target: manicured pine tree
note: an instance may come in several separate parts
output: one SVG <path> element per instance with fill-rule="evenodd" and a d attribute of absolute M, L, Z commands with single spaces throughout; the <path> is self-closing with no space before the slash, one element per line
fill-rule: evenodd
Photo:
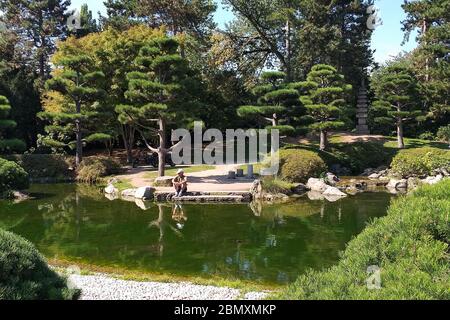
<path fill-rule="evenodd" d="M 135 61 L 135 71 L 129 72 L 127 76 L 129 82 L 128 91 L 124 94 L 132 104 L 126 105 L 118 105 L 116 109 L 121 123 L 132 124 L 141 135 L 148 149 L 153 152 L 158 154 L 159 161 L 158 176 L 165 176 L 165 157 L 174 147 L 167 148 L 167 130 L 168 124 L 184 124 L 192 122 L 192 116 L 199 105 L 198 101 L 193 95 L 198 89 L 199 83 L 190 69 L 187 61 L 178 54 L 179 44 L 174 38 L 161 37 L 151 41 L 141 49 L 139 55 Z M 159 142 L 157 147 L 152 146 L 147 139 L 149 133 L 158 136 Z"/>
<path fill-rule="evenodd" d="M 261 75 L 260 84 L 253 89 L 253 93 L 257 98 L 257 105 L 246 105 L 238 108 L 238 116 L 248 119 L 258 119 L 262 120 L 266 123 L 271 123 L 266 129 L 279 129 L 281 134 L 291 135 L 295 134 L 295 130 L 294 126 L 296 122 L 297 117 L 301 116 L 304 109 L 299 99 L 299 95 L 298 91 L 289 87 L 291 85 L 285 83 L 286 74 L 282 72 L 266 72 Z"/>
<path fill-rule="evenodd" d="M 55 63 L 57 68 L 54 74 L 54 77 L 46 82 L 46 89 L 56 91 L 63 95 L 70 102 L 71 107 L 61 112 L 44 112 L 39 115 L 42 118 L 53 121 L 53 125 L 47 126 L 46 130 L 50 137 L 45 139 L 44 143 L 49 146 L 56 147 L 75 146 L 76 152 L 76 163 L 77 167 L 82 161 L 83 143 L 83 135 L 88 123 L 93 117 L 97 116 L 95 101 L 99 99 L 105 92 L 100 89 L 104 75 L 102 72 L 95 70 L 94 62 L 90 57 L 80 52 L 70 52 L 61 56 Z M 65 142 L 60 141 L 59 137 L 71 137 L 74 132 L 76 141 Z"/>
<path fill-rule="evenodd" d="M 15 151 L 18 152 L 23 152 L 26 148 L 25 143 L 18 139 L 12 139 L 8 138 L 8 132 L 16 127 L 17 123 L 13 120 L 9 119 L 11 107 L 7 98 L 0 95 L 0 153 L 7 153 Z"/>
<path fill-rule="evenodd" d="M 352 89 L 351 85 L 345 83 L 344 76 L 338 73 L 336 69 L 329 65 L 320 64 L 314 66 L 307 77 L 307 81 L 291 85 L 301 92 L 301 100 L 305 106 L 307 111 L 307 116 L 302 119 L 310 123 L 309 128 L 316 132 L 320 132 L 320 150 L 325 150 L 328 145 L 328 134 L 330 131 L 345 127 L 349 120 L 347 115 L 349 111 L 346 99 L 348 94 Z"/>
<path fill-rule="evenodd" d="M 420 110 L 421 104 L 418 83 L 412 72 L 407 67 L 398 64 L 394 64 L 383 69 L 374 75 L 372 79 L 372 87 L 374 90 L 376 100 L 371 108 L 371 112 L 375 122 L 383 125 L 395 125 L 397 129 L 398 148 L 404 148 L 404 123 L 413 120 L 420 120 L 424 113 Z"/>

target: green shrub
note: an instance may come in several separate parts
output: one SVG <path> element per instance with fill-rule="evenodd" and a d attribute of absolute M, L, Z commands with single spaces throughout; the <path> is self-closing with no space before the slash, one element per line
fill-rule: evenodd
<path fill-rule="evenodd" d="M 98 183 L 102 183 L 104 177 L 111 175 L 117 174 L 122 172 L 121 164 L 117 161 L 113 159 L 106 157 L 102 157 L 94 156 L 92 157 L 88 157 L 83 160 L 78 170 L 77 175 L 77 180 L 80 182 L 92 184 Z"/>
<path fill-rule="evenodd" d="M 322 173 L 327 171 L 327 167 L 325 163 L 317 153 L 311 151 L 300 149 L 286 149 L 279 151 L 280 161 L 280 168 L 279 177 L 284 181 L 300 183 L 305 183 L 311 177 L 319 177 Z"/>
<path fill-rule="evenodd" d="M 70 167 L 73 166 L 70 158 L 61 155 L 45 154 L 25 154 L 23 155 L 17 155 L 9 156 L 8 159 L 16 162 L 26 170 L 29 174 L 31 179 L 36 180 L 46 178 L 53 178 L 57 180 L 65 180 L 72 175 L 72 171 L 70 171 Z"/>
<path fill-rule="evenodd" d="M 425 147 L 427 148 L 422 148 L 401 150 L 394 158 L 391 164 L 393 172 L 405 177 L 410 176 L 421 176 L 431 174 L 433 170 L 442 168 L 450 170 L 450 151 L 435 148 Z"/>
<path fill-rule="evenodd" d="M 389 209 L 386 217 L 375 220 L 362 233 L 349 243 L 338 265 L 324 271 L 309 271 L 276 297 L 283 299 L 374 299 L 378 300 L 387 299 L 450 299 L 450 261 L 448 256 L 450 239 L 450 226 L 447 215 L 450 211 L 450 180 L 446 180 L 437 185 L 424 187 L 418 190 L 412 195 L 395 200 Z M 368 266 L 378 266 L 381 271 L 381 289 L 367 289 Z"/>
<path fill-rule="evenodd" d="M 446 126 L 444 126 L 439 128 L 437 134 L 437 138 L 438 140 L 446 143 L 450 143 L 450 124 Z"/>
<path fill-rule="evenodd" d="M 73 299 L 79 294 L 78 290 L 72 290 L 67 288 L 66 280 L 50 269 L 42 256 L 30 242 L 12 233 L 0 229 L 0 300 L 44 300 L 51 299 L 56 300 L 69 299 Z"/>
<path fill-rule="evenodd" d="M 388 166 L 394 154 L 394 150 L 384 147 L 382 143 L 374 142 L 358 142 L 354 143 L 346 143 L 334 145 L 329 152 L 321 152 L 320 155 L 329 166 L 337 164 L 350 169 L 353 174 L 361 174 L 366 168 L 376 168 L 382 166 Z"/>
<path fill-rule="evenodd" d="M 27 173 L 24 169 L 14 162 L 3 159 L 0 158 L 0 197 L 3 197 L 7 193 L 14 190 L 20 190 L 27 189 L 29 185 L 29 177 Z"/>
<path fill-rule="evenodd" d="M 267 177 L 267 178 L 263 179 L 262 184 L 262 188 L 266 193 L 273 194 L 280 194 L 278 193 L 286 194 L 288 195 L 292 193 L 292 190 L 293 184 L 290 183 L 279 179 L 277 179 Z"/>
<path fill-rule="evenodd" d="M 435 140 L 435 137 L 433 133 L 428 131 L 426 132 L 425 132 L 421 134 L 420 134 L 418 138 L 422 140 L 433 141 Z"/>

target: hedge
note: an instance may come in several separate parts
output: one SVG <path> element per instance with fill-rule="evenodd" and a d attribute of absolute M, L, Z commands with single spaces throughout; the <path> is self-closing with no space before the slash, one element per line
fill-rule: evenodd
<path fill-rule="evenodd" d="M 26 171 L 16 163 L 0 158 L 0 198 L 4 197 L 10 192 L 16 190 L 22 190 L 28 188 L 29 184 L 29 177 Z"/>
<path fill-rule="evenodd" d="M 449 256 L 450 230 L 449 218 L 450 206 L 450 180 L 445 180 L 438 185 L 421 187 L 411 195 L 395 200 L 388 210 L 388 215 L 373 222 L 358 236 L 349 243 L 338 265 L 324 271 L 310 271 L 299 277 L 297 281 L 281 292 L 276 298 L 287 299 L 377 299 L 439 299 L 446 300 L 450 299 L 450 260 Z M 368 271 L 369 266 L 378 266 L 381 271 L 381 289 L 369 289 L 366 282 L 369 276 Z"/>
<path fill-rule="evenodd" d="M 74 299 L 79 295 L 79 291 L 74 289 L 68 289 L 66 280 L 50 269 L 42 256 L 30 242 L 14 234 L 0 229 L 0 300 L 53 300 Z"/>
<path fill-rule="evenodd" d="M 318 177 L 327 171 L 327 166 L 317 153 L 311 151 L 300 149 L 285 149 L 279 151 L 280 163 L 280 167 L 279 178 L 285 181 L 296 183 L 305 183 L 310 177 Z"/>
<path fill-rule="evenodd" d="M 422 176 L 432 174 L 433 170 L 440 169 L 445 169 L 450 172 L 450 151 L 446 150 L 428 147 L 423 148 L 409 149 L 402 150 L 395 156 L 391 164 L 392 171 L 395 173 L 404 177 L 415 176 Z"/>

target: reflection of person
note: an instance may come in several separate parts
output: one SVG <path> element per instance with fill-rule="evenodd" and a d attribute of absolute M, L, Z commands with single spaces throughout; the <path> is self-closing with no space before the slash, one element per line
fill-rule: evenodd
<path fill-rule="evenodd" d="M 172 214 L 172 219 L 177 222 L 177 225 L 178 229 L 183 229 L 184 226 L 184 222 L 188 220 L 188 219 L 185 214 L 181 205 L 177 204 L 175 204 Z"/>
<path fill-rule="evenodd" d="M 181 169 L 179 169 L 177 173 L 177 175 L 172 181 L 173 185 L 175 189 L 176 194 L 175 195 L 176 197 L 180 197 L 185 193 L 187 192 L 187 178 L 184 174 L 184 171 Z"/>

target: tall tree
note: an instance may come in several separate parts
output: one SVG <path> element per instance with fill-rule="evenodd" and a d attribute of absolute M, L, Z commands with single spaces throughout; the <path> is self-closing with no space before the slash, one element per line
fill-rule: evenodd
<path fill-rule="evenodd" d="M 439 126 L 444 125 L 450 121 L 450 105 L 448 97 L 450 90 L 450 84 L 448 80 L 450 77 L 450 43 L 449 39 L 450 27 L 450 5 L 449 1 L 443 0 L 415 0 L 411 1 L 405 1 L 402 6 L 407 15 L 403 23 L 403 29 L 405 32 L 405 40 L 409 39 L 411 32 L 418 30 L 417 40 L 419 44 L 418 48 L 414 50 L 411 56 L 410 61 L 418 78 L 421 82 L 421 87 L 425 105 L 428 113 L 426 125 L 427 129 L 436 131 Z"/>
<path fill-rule="evenodd" d="M 67 0 L 36 0 L 32 1 L 22 0 L 0 0 L 0 9 L 3 13 L 1 20 L 9 30 L 18 36 L 21 40 L 21 45 L 28 49 L 28 55 L 31 59 L 29 62 L 36 70 L 39 76 L 39 87 L 42 88 L 44 82 L 49 76 L 50 72 L 49 57 L 55 52 L 55 41 L 65 37 L 67 30 L 67 17 L 66 11 L 71 2 Z"/>
<path fill-rule="evenodd" d="M 413 120 L 420 120 L 420 116 L 422 115 L 420 97 L 418 83 L 412 71 L 408 68 L 400 64 L 392 64 L 376 72 L 372 78 L 372 87 L 374 90 L 376 100 L 371 109 L 372 116 L 375 122 L 380 124 L 389 126 L 394 124 L 397 130 L 398 148 L 404 148 L 404 126 L 405 122 Z"/>
<path fill-rule="evenodd" d="M 57 68 L 53 74 L 53 78 L 47 81 L 46 85 L 46 89 L 58 92 L 69 102 L 69 109 L 62 112 L 43 112 L 40 117 L 52 120 L 54 123 L 46 128 L 47 132 L 53 137 L 62 133 L 66 134 L 72 131 L 75 135 L 75 141 L 71 141 L 68 145 L 74 145 L 76 150 L 76 165 L 78 166 L 82 161 L 84 125 L 91 117 L 95 116 L 95 102 L 105 93 L 101 88 L 101 82 L 104 78 L 103 72 L 96 70 L 95 65 L 93 60 L 81 50 L 75 50 L 70 46 L 62 46 L 58 55 L 52 60 Z M 45 140 L 50 146 L 55 145 L 63 146 L 64 143 L 51 138 Z M 72 38 L 72 41 L 77 41 Z"/>
<path fill-rule="evenodd" d="M 129 82 L 128 90 L 125 95 L 132 104 L 117 106 L 116 110 L 119 114 L 119 120 L 123 123 L 133 123 L 135 127 L 140 133 L 149 150 L 158 154 L 159 160 L 158 174 L 163 177 L 165 173 L 165 159 L 167 154 L 172 148 L 167 148 L 167 129 L 168 123 L 186 124 L 192 120 L 192 116 L 199 105 L 199 101 L 191 95 L 197 90 L 199 84 L 194 75 L 190 70 L 187 61 L 178 54 L 178 43 L 174 38 L 163 37 L 150 41 L 147 46 L 143 47 L 135 61 L 135 71 L 128 73 L 127 77 Z M 158 135 L 159 142 L 157 147 L 152 146 L 147 139 L 149 133 Z"/>
<path fill-rule="evenodd" d="M 10 135 L 10 131 L 14 129 L 18 124 L 13 120 L 9 119 L 10 111 L 11 111 L 11 107 L 7 98 L 0 95 L 0 153 L 7 153 L 15 151 L 17 152 L 21 152 L 25 151 L 26 147 L 25 143 L 18 139 L 12 139 Z"/>
<path fill-rule="evenodd" d="M 351 92 L 352 86 L 345 83 L 345 79 L 343 75 L 339 74 L 335 68 L 328 65 L 320 64 L 313 67 L 307 77 L 307 81 L 298 83 L 297 82 L 296 87 L 300 92 L 304 94 L 301 99 L 307 110 L 307 117 L 303 118 L 310 123 L 309 128 L 320 133 L 320 150 L 325 150 L 328 145 L 328 134 L 330 130 L 342 128 L 349 122 L 348 115 L 348 109 L 347 99 L 349 92 Z"/>
<path fill-rule="evenodd" d="M 270 124 L 269 128 L 278 129 L 284 134 L 294 135 L 295 131 L 295 118 L 301 116 L 304 108 L 301 104 L 298 91 L 289 87 L 290 84 L 285 83 L 286 74 L 282 72 L 264 72 L 261 77 L 261 83 L 253 89 L 253 93 L 257 98 L 258 105 L 253 105 L 241 106 L 238 110 L 238 115 L 248 119 L 261 119 Z"/>

